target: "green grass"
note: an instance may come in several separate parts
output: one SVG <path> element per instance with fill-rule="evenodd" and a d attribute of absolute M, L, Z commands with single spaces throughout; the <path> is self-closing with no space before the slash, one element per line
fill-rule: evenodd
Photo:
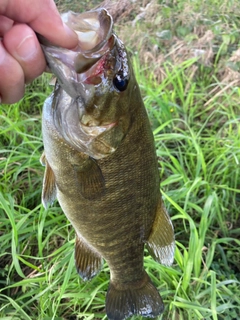
<path fill-rule="evenodd" d="M 146 252 L 145 268 L 160 291 L 165 304 L 165 313 L 157 319 L 166 320 L 224 320 L 238 319 L 240 314 L 240 167 L 240 121 L 239 102 L 240 96 L 239 81 L 233 76 L 239 76 L 239 62 L 231 58 L 239 40 L 239 19 L 235 14 L 239 6 L 239 1 L 213 1 L 178 1 L 174 7 L 171 1 L 158 1 L 163 10 L 153 18 L 161 22 L 161 30 L 170 30 L 172 37 L 168 42 L 155 36 L 159 29 L 147 20 L 136 27 L 143 45 L 137 50 L 138 40 L 128 42 L 137 79 L 140 85 L 153 129 L 160 166 L 161 185 L 164 201 L 175 226 L 176 248 L 174 264 L 169 268 L 159 265 Z M 74 232 L 57 203 L 46 211 L 41 204 L 41 188 L 44 169 L 39 161 L 43 148 L 41 134 L 41 111 L 43 102 L 52 90 L 48 85 L 48 77 L 44 76 L 32 84 L 21 102 L 12 106 L 0 105 L 0 112 L 0 276 L 0 319 L 36 319 L 40 320 L 107 319 L 104 309 L 105 297 L 109 280 L 109 270 L 106 263 L 101 273 L 91 281 L 85 283 L 79 278 L 75 269 L 73 256 Z M 196 48 L 196 38 L 200 37 L 195 27 L 213 32 L 214 53 L 208 64 L 188 55 L 179 60 L 175 54 L 169 55 L 171 49 L 176 52 L 176 42 L 172 36 L 177 36 L 187 48 Z M 160 47 L 165 58 L 153 63 L 144 61 L 144 53 L 149 52 L 149 43 Z M 131 28 L 128 23 L 126 30 Z"/>

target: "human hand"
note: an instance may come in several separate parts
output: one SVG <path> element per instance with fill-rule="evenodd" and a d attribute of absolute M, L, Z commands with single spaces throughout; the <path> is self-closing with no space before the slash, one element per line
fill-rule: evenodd
<path fill-rule="evenodd" d="M 35 33 L 36 32 L 42 35 L 54 44 L 60 46 L 67 48 L 74 48 L 78 42 L 77 35 L 63 23 L 53 0 L 1 0 L 0 3 L 0 102 L 9 104 L 14 103 L 21 99 L 24 95 L 25 85 L 43 73 L 46 67 L 45 59 Z"/>

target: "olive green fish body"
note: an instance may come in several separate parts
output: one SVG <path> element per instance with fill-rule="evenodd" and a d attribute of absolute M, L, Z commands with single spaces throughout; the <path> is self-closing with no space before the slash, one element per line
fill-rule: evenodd
<path fill-rule="evenodd" d="M 155 260 L 167 265 L 172 264 L 174 249 L 174 236 L 171 222 L 162 202 L 159 187 L 159 174 L 153 136 L 145 108 L 126 51 L 115 35 L 113 39 L 107 29 L 108 47 L 103 40 L 103 49 L 96 47 L 104 55 L 87 71 L 80 62 L 83 71 L 79 76 L 72 73 L 69 82 L 65 81 L 66 74 L 69 70 L 59 73 L 59 62 L 57 61 L 57 76 L 60 80 L 51 96 L 45 101 L 43 113 L 43 130 L 44 154 L 41 160 L 46 167 L 43 185 L 43 202 L 45 206 L 57 198 L 64 212 L 76 231 L 75 261 L 78 272 L 83 279 L 90 279 L 100 271 L 103 257 L 109 265 L 111 278 L 106 300 L 106 310 L 109 320 L 123 320 L 134 314 L 150 317 L 155 317 L 163 311 L 163 305 L 161 297 L 144 270 L 143 259 L 145 244 Z M 54 58 L 43 50 L 54 73 L 56 63 L 51 65 Z M 108 16 L 102 8 L 99 15 L 108 21 Z M 71 82 L 74 77 L 79 80 L 79 96 L 77 92 L 77 80 Z"/>
<path fill-rule="evenodd" d="M 63 210 L 79 235 L 83 237 L 90 245 L 96 249 L 116 272 L 120 269 L 119 276 L 123 277 L 123 271 L 128 269 L 133 264 L 132 277 L 136 277 L 136 269 L 143 270 L 143 247 L 149 236 L 155 218 L 157 202 L 160 197 L 159 190 L 159 177 L 151 130 L 148 121 L 141 121 L 147 117 L 141 98 L 133 103 L 138 103 L 138 109 L 132 116 L 131 127 L 121 144 L 113 154 L 108 157 L 94 161 L 101 170 L 99 179 L 97 170 L 97 180 L 104 179 L 105 188 L 101 193 L 101 185 L 96 187 L 99 195 L 96 199 L 94 188 L 88 193 L 87 199 L 81 186 L 80 171 L 85 171 L 84 162 L 94 160 L 88 160 L 85 155 L 75 150 L 65 143 L 53 128 L 53 124 L 46 114 L 52 111 L 44 109 L 43 128 L 45 152 L 48 162 L 54 173 L 57 189 L 57 197 Z M 87 181 L 89 175 L 96 173 L 87 170 L 82 180 Z M 123 280 L 125 283 L 129 278 L 129 271 Z M 126 261 L 121 261 L 124 254 Z M 140 95 L 137 86 L 136 88 L 137 94 Z"/>

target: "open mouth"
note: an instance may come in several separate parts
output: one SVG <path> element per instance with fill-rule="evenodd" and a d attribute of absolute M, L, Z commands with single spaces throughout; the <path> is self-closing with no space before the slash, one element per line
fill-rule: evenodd
<path fill-rule="evenodd" d="M 112 64 L 106 62 L 112 60 L 108 58 L 112 57 L 111 56 L 110 52 L 112 49 L 115 43 L 115 36 L 112 35 L 111 37 L 105 45 L 101 52 L 102 55 L 97 59 L 92 61 L 90 57 L 89 61 L 85 63 L 88 64 L 88 69 L 83 72 L 77 72 L 77 75 L 78 81 L 83 82 L 86 84 L 90 84 L 97 85 L 101 83 L 102 79 L 102 76 L 106 70 L 109 74 L 113 68 Z M 82 57 L 78 57 L 78 59 L 82 61 Z M 77 59 L 74 60 L 77 61 Z"/>
<path fill-rule="evenodd" d="M 54 58 L 59 60 L 64 64 L 75 71 L 78 74 L 86 72 L 90 68 L 110 50 L 112 49 L 115 43 L 115 38 L 112 33 L 112 29 L 113 23 L 112 18 L 105 9 L 98 9 L 98 10 L 77 14 L 70 11 L 62 15 L 62 20 L 77 33 L 79 41 L 78 46 L 72 50 L 62 48 L 53 46 L 49 41 L 40 35 L 38 35 L 39 40 L 43 47 L 44 51 Z"/>
<path fill-rule="evenodd" d="M 112 18 L 104 8 L 85 13 L 76 14 L 71 11 L 62 15 L 62 18 L 65 23 L 77 33 L 79 40 L 78 46 L 72 50 L 70 50 L 54 46 L 41 36 L 38 37 L 41 44 L 51 71 L 60 79 L 69 75 L 76 81 L 88 84 L 92 84 L 96 85 L 102 82 L 101 77 L 104 72 L 105 68 L 109 69 L 109 66 L 105 63 L 108 55 L 115 45 L 116 39 L 115 35 L 112 32 L 112 27 L 113 23 Z M 63 78 L 61 82 L 65 82 Z"/>

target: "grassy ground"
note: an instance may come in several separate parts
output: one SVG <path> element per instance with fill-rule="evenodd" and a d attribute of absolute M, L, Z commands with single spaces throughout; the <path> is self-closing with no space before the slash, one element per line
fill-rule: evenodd
<path fill-rule="evenodd" d="M 116 29 L 127 44 L 131 53 L 136 74 L 149 115 L 155 138 L 162 182 L 161 186 L 165 203 L 174 223 L 177 244 L 174 264 L 170 269 L 157 264 L 146 253 L 145 267 L 162 295 L 166 306 L 164 314 L 157 319 L 170 320 L 216 319 L 234 320 L 240 317 L 240 150 L 240 52 L 237 51 L 240 37 L 239 19 L 240 5 L 238 0 L 229 1 L 210 0 L 180 1 L 150 1 L 137 1 L 118 17 Z M 46 211 L 41 204 L 41 188 L 43 173 L 39 160 L 42 151 L 41 126 L 41 111 L 43 102 L 52 90 L 48 85 L 48 77 L 44 76 L 32 84 L 21 102 L 12 106 L 0 105 L 0 273 L 0 319 L 70 319 L 105 319 L 104 302 L 109 280 L 109 270 L 107 264 L 97 277 L 86 283 L 79 279 L 75 269 L 73 257 L 74 235 L 72 228 L 57 204 Z M 98 1 L 87 1 L 87 6 L 95 5 Z M 60 1 L 66 5 L 71 6 L 71 2 Z"/>

